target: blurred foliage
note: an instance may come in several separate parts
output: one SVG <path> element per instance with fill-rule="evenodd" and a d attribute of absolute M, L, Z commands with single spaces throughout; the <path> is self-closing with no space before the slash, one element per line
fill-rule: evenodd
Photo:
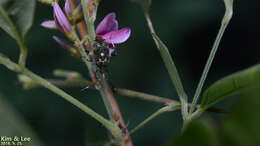
<path fill-rule="evenodd" d="M 0 27 L 2 28 L 10 35 L 15 39 L 18 39 L 16 38 L 17 36 L 15 35 L 18 35 L 23 38 L 28 31 L 32 25 L 33 21 L 35 6 L 36 1 L 34 0 L 25 0 L 21 1 L 17 0 L 4 0 L 0 2 L 0 7 L 3 8 L 4 12 L 1 13 L 5 13 L 5 15 L 7 16 L 0 15 Z M 9 18 L 13 26 L 10 26 L 10 25 L 6 17 L 10 17 Z M 16 28 L 19 34 L 14 34 L 13 29 Z M 13 27 L 15 28 L 10 28 Z"/>
<path fill-rule="evenodd" d="M 154 0 L 151 7 L 151 18 L 158 36 L 164 41 L 174 59 L 189 97 L 193 94 L 212 45 L 215 39 L 224 11 L 224 5 L 222 0 L 211 1 L 207 0 L 166 0 L 162 1 Z M 0 91 L 8 102 L 20 113 L 36 133 L 44 144 L 50 146 L 91 145 L 100 145 L 100 139 L 108 142 L 108 135 L 104 127 L 88 116 L 56 95 L 45 89 L 22 90 L 21 84 L 17 84 L 17 74 L 10 71 L 0 65 Z M 138 5 L 127 0 L 123 1 L 116 0 L 112 1 L 102 0 L 99 6 L 96 25 L 109 12 L 116 11 L 119 27 L 128 26 L 133 30 L 130 39 L 116 48 L 120 51 L 117 56 L 113 58 L 109 69 L 111 82 L 117 87 L 127 88 L 176 99 L 176 94 L 160 56 L 152 39 L 141 9 Z M 206 87 L 221 77 L 259 63 L 260 46 L 259 37 L 260 30 L 259 26 L 260 22 L 258 18 L 260 1 L 252 0 L 251 2 L 245 1 L 234 1 L 234 16 L 225 33 L 215 60 L 209 75 Z M 63 36 L 57 31 L 41 28 L 40 23 L 45 20 L 52 19 L 52 8 L 47 5 L 37 3 L 34 25 L 27 35 L 26 43 L 29 49 L 28 68 L 45 78 L 53 77 L 52 73 L 56 68 L 78 71 L 88 78 L 88 72 L 82 62 L 72 57 L 52 40 L 52 35 Z M 133 141 L 135 145 L 160 145 L 164 144 L 179 133 L 182 125 L 180 112 L 171 112 L 160 116 L 152 121 L 145 127 L 132 136 Z M 159 108 L 158 104 L 132 99 L 116 95 L 125 120 L 129 122 L 130 130 Z M 99 113 L 106 115 L 105 109 L 98 92 L 92 90 L 70 89 L 63 89 Z M 19 50 L 13 39 L 0 29 L 0 52 L 5 54 L 13 60 L 17 61 Z M 247 127 L 243 127 L 247 133 L 252 133 L 252 137 L 238 139 L 237 142 L 250 140 L 256 137 L 254 133 L 258 124 L 251 120 L 249 132 Z M 229 98 L 215 106 L 221 108 L 230 108 L 235 98 Z M 214 123 L 221 123 L 224 117 L 216 114 L 210 114 Z M 242 117 L 232 119 L 238 123 L 247 120 Z M 255 108 L 251 114 L 259 114 L 259 109 Z M 231 129 L 236 130 L 233 125 L 225 124 Z M 234 140 L 226 139 L 227 142 L 233 143 Z M 249 99 L 245 95 L 243 99 Z M 244 103 L 250 105 L 249 101 Z M 236 134 L 231 137 L 236 138 Z M 229 128 L 220 128 L 224 130 Z"/>
<path fill-rule="evenodd" d="M 202 103 L 201 104 L 201 108 L 205 110 L 206 109 L 214 104 L 219 101 L 222 100 L 227 97 L 243 92 L 250 89 L 251 88 L 259 88 L 260 90 L 260 64 L 259 64 L 243 70 L 232 74 L 217 81 L 207 89 L 206 90 L 203 95 Z"/>
<path fill-rule="evenodd" d="M 260 119 L 259 115 L 260 107 L 259 88 L 253 88 L 243 93 L 243 96 L 239 100 L 234 106 L 231 113 L 224 120 L 217 124 L 208 119 L 203 118 L 199 120 L 194 121 L 185 131 L 182 135 L 178 136 L 167 145 L 170 146 L 186 146 L 190 145 L 197 146 L 253 146 L 260 146 L 260 125 L 259 127 Z"/>
<path fill-rule="evenodd" d="M 184 133 L 182 133 L 182 135 L 175 137 L 173 141 L 168 144 L 168 146 L 191 146 L 189 145 L 198 146 L 217 146 L 217 142 L 218 142 L 215 137 L 217 135 L 215 135 L 212 123 L 210 121 L 203 119 L 205 120 L 197 120 L 191 123 Z"/>
<path fill-rule="evenodd" d="M 16 136 L 20 137 L 21 136 L 25 137 L 29 137 L 33 140 L 30 142 L 24 142 L 23 144 L 27 146 L 42 146 L 42 145 L 34 131 L 33 131 L 29 125 L 27 125 L 25 120 L 15 111 L 11 105 L 4 100 L 4 96 L 3 98 L 0 94 L 0 118 L 1 116 L 0 125 L 0 136 Z"/>

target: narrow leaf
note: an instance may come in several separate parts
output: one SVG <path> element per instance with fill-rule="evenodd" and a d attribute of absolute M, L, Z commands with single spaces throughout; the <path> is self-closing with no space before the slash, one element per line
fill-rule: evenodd
<path fill-rule="evenodd" d="M 32 25 L 33 21 L 34 12 L 35 6 L 35 0 L 1 0 L 0 5 L 1 8 L 0 13 L 0 28 L 1 28 L 14 38 L 16 39 L 17 35 L 21 36 L 20 37 L 24 38 L 24 37 Z M 14 34 L 17 32 L 19 34 Z"/>
<path fill-rule="evenodd" d="M 206 90 L 203 95 L 203 99 L 202 101 L 201 108 L 205 110 L 206 109 L 217 102 L 229 96 L 231 96 L 241 92 L 252 87 L 253 86 L 259 86 L 259 90 L 260 88 L 260 64 L 254 66 L 236 73 L 232 74 L 217 81 Z"/>
<path fill-rule="evenodd" d="M 172 80 L 175 87 L 179 96 L 182 97 L 186 96 L 185 95 L 184 89 L 180 78 L 176 67 L 170 54 L 167 47 L 166 46 L 159 38 L 156 34 L 152 34 L 153 37 L 157 45 L 163 60 L 166 67 L 170 76 L 171 80 Z"/>

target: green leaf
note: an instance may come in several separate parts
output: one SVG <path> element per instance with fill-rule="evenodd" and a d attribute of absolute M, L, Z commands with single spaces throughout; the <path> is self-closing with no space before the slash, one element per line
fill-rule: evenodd
<path fill-rule="evenodd" d="M 36 1 L 34 0 L 1 0 L 0 5 L 0 27 L 4 30 L 16 40 L 18 35 L 20 38 L 24 38 L 26 34 L 32 25 Z"/>
<path fill-rule="evenodd" d="M 131 0 L 129 1 L 134 2 L 140 4 L 144 10 L 144 11 L 148 11 L 151 5 L 152 1 L 153 0 Z"/>
<path fill-rule="evenodd" d="M 217 81 L 206 90 L 203 95 L 203 99 L 201 104 L 201 108 L 204 110 L 206 109 L 217 102 L 229 96 L 231 96 L 235 94 L 240 93 L 245 90 L 250 88 L 253 86 L 259 86 L 259 90 L 260 88 L 260 64 L 254 66 L 236 73 L 232 74 Z"/>
<path fill-rule="evenodd" d="M 233 105 L 230 114 L 220 121 L 215 122 L 211 120 L 206 117 L 202 117 L 204 118 L 198 120 L 192 121 L 182 134 L 178 136 L 173 138 L 167 146 L 260 146 L 260 128 L 259 124 L 260 122 L 260 118 L 259 114 L 260 108 L 259 104 L 260 102 L 260 97 L 259 99 L 260 92 L 259 88 L 255 86 L 241 93 L 241 98 L 238 98 Z"/>
<path fill-rule="evenodd" d="M 213 124 L 208 120 L 204 119 L 205 120 L 197 120 L 192 122 L 183 133 L 172 140 L 171 141 L 167 146 L 216 146 L 218 142 L 217 141 L 215 137 L 215 128 Z"/>
<path fill-rule="evenodd" d="M 240 97 L 234 105 L 232 109 L 232 113 L 228 116 L 227 120 L 224 121 L 221 129 L 221 133 L 218 135 L 222 137 L 221 138 L 224 144 L 221 144 L 221 146 L 259 146 L 260 144 L 260 128 L 259 124 L 260 122 L 260 118 L 259 114 L 260 108 L 259 104 L 260 102 L 260 97 L 259 99 L 260 92 L 259 88 L 255 87 L 253 87 L 248 90 L 247 91 L 242 93 Z"/>
<path fill-rule="evenodd" d="M 184 98 L 185 94 L 186 95 L 180 78 L 176 67 L 174 62 L 169 52 L 167 47 L 166 46 L 160 39 L 156 34 L 152 34 L 152 35 L 159 50 L 165 65 L 167 69 L 171 79 L 176 89 L 179 96 L 183 98 Z"/>
<path fill-rule="evenodd" d="M 183 87 L 182 82 L 179 75 L 175 64 L 171 56 L 167 47 L 160 39 L 155 33 L 152 33 L 152 35 L 158 49 L 163 60 L 170 77 L 180 99 L 182 106 L 183 119 L 185 119 L 187 116 L 188 111 L 187 98 L 186 94 Z"/>

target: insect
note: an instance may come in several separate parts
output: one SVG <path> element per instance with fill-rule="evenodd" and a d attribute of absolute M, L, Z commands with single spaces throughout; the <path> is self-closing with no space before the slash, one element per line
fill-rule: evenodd
<path fill-rule="evenodd" d="M 107 43 L 101 38 L 97 36 L 94 43 L 92 49 L 93 47 L 93 59 L 95 60 L 93 60 L 96 65 L 97 69 L 96 68 L 97 73 L 98 71 L 102 73 L 103 73 L 107 72 L 107 68 L 110 63 L 111 59 L 111 56 L 109 50 L 110 47 L 108 43 Z"/>

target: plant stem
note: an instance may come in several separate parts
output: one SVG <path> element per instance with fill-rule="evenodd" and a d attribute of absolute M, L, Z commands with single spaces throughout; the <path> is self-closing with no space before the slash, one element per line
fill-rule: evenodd
<path fill-rule="evenodd" d="M 13 71 L 22 73 L 27 76 L 29 77 L 35 82 L 50 90 L 58 95 L 62 97 L 66 100 L 80 109 L 95 119 L 105 126 L 115 137 L 121 137 L 121 130 L 116 126 L 109 121 L 107 120 L 97 113 L 90 108 L 80 102 L 76 99 L 71 96 L 62 90 L 58 88 L 46 80 L 35 74 L 29 70 L 25 68 L 21 67 L 17 64 L 5 57 L 0 55 L 0 63 L 4 65 Z"/>
<path fill-rule="evenodd" d="M 99 84 L 95 74 L 92 69 L 92 65 L 89 64 L 87 65 L 89 69 L 92 80 L 96 86 L 96 87 L 100 92 L 104 102 L 107 108 L 111 120 L 114 121 L 114 117 L 111 117 L 111 113 L 116 114 L 114 115 L 118 116 L 120 124 L 122 128 L 122 129 L 126 129 L 125 132 L 120 134 L 125 134 L 126 138 L 124 136 L 123 144 L 121 141 L 121 145 L 130 146 L 132 146 L 133 145 L 127 129 L 122 116 L 120 112 L 119 108 L 115 99 L 112 91 L 109 84 L 103 80 L 102 81 L 102 77 L 100 83 Z M 80 23 L 76 26 L 78 26 L 78 29 L 82 38 L 86 35 L 88 34 L 90 39 L 90 46 L 91 44 L 91 47 L 94 42 L 95 36 L 94 23 L 94 19 L 91 19 L 89 13 L 89 11 L 85 2 L 85 0 L 81 0 L 81 3 L 83 7 L 84 17 L 85 21 L 87 25 L 87 29 L 85 24 L 84 23 Z M 76 7 L 76 3 L 75 0 L 71 0 L 71 3 L 72 9 L 73 11 Z M 94 12 L 92 10 L 92 16 L 95 16 Z M 116 141 L 120 140 L 120 138 L 115 138 Z"/>
<path fill-rule="evenodd" d="M 130 131 L 130 135 L 131 135 L 141 128 L 143 127 L 149 122 L 156 117 L 162 114 L 163 113 L 173 111 L 179 108 L 181 106 L 178 104 L 173 104 L 168 106 L 167 106 L 160 109 L 154 113 L 142 122 L 132 130 Z"/>
<path fill-rule="evenodd" d="M 20 51 L 19 64 L 23 67 L 25 67 L 26 63 L 27 53 L 27 48 L 25 47 L 23 38 L 22 38 L 20 33 L 17 30 L 11 19 L 10 19 L 8 15 L 2 7 L 0 5 L 0 16 L 1 14 L 9 26 L 13 36 L 15 38 L 20 49 Z"/>
<path fill-rule="evenodd" d="M 93 19 L 90 18 L 89 10 L 86 3 L 86 0 L 81 0 L 81 4 L 83 8 L 84 15 L 84 19 L 87 25 L 88 34 L 90 39 L 90 40 L 92 46 L 93 41 L 94 43 L 95 35 L 94 23 Z M 94 13 L 93 11 L 92 13 Z"/>
<path fill-rule="evenodd" d="M 111 98 L 114 98 L 110 96 L 114 96 L 112 95 L 107 93 L 107 91 L 106 91 L 108 87 L 105 87 L 104 83 L 105 82 L 101 80 L 99 83 L 100 83 L 99 89 L 97 90 L 99 90 L 101 95 L 107 111 L 109 116 L 110 120 L 114 122 L 116 121 L 114 118 L 115 111 L 113 107 L 112 106 L 111 102 Z"/>
<path fill-rule="evenodd" d="M 193 114 L 192 113 L 194 110 L 197 103 L 202 89 L 207 76 L 211 66 L 216 53 L 226 28 L 228 24 L 231 19 L 233 11 L 232 12 L 232 7 L 229 9 L 226 5 L 226 11 L 224 16 L 222 20 L 221 26 L 220 28 L 217 36 L 213 46 L 206 64 L 204 68 L 203 72 L 196 90 L 194 96 L 191 107 L 189 112 L 189 116 Z"/>
<path fill-rule="evenodd" d="M 111 120 L 114 121 L 114 110 L 111 104 L 111 98 L 110 100 L 111 95 L 107 94 L 105 90 L 104 84 L 102 79 L 102 75 L 99 75 L 99 78 L 101 79 L 98 80 L 99 84 L 96 84 L 96 88 L 99 90 L 106 108 L 106 109 Z M 83 6 L 84 18 L 87 26 L 88 34 L 90 40 L 89 40 L 91 47 L 94 42 L 95 34 L 94 26 L 94 22 L 90 19 L 89 11 L 87 7 L 86 2 L 85 0 L 81 0 L 81 5 Z M 88 59 L 87 55 L 83 47 L 83 45 L 80 49 L 80 53 L 83 57 L 83 60 L 87 66 L 90 72 L 93 72 L 94 76 L 91 78 L 95 78 L 96 81 L 96 76 L 93 70 L 92 69 L 93 67 L 91 63 L 87 61 Z M 94 13 L 93 11 L 92 13 Z"/>
<path fill-rule="evenodd" d="M 150 101 L 155 102 L 166 104 L 169 104 L 175 102 L 175 103 L 179 103 L 179 102 L 171 100 L 171 99 L 166 98 L 153 95 L 147 94 L 148 93 L 143 93 L 131 90 L 119 88 L 116 88 L 114 89 L 117 94 L 124 95 L 130 97 L 135 97 L 141 99 Z"/>

